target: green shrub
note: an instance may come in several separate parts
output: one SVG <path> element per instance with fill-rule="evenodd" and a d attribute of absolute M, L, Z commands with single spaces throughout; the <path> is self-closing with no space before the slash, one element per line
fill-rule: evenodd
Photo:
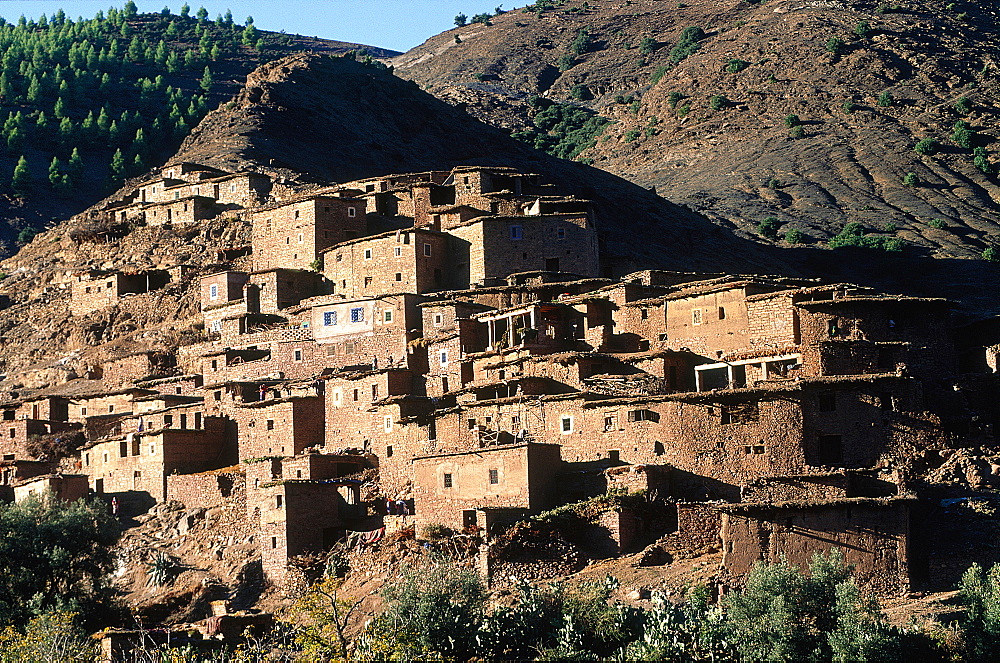
<path fill-rule="evenodd" d="M 854 32 L 859 38 L 864 39 L 870 36 L 873 31 L 868 21 L 861 21 L 855 25 Z"/>
<path fill-rule="evenodd" d="M 889 107 L 893 106 L 895 101 L 894 97 L 890 91 L 883 91 L 878 97 L 877 101 L 877 105 L 881 107 Z"/>
<path fill-rule="evenodd" d="M 791 128 L 789 132 L 789 136 L 794 139 L 804 138 L 805 134 L 804 126 L 799 125 Z"/>
<path fill-rule="evenodd" d="M 769 216 L 760 221 L 757 226 L 757 233 L 766 238 L 773 239 L 778 236 L 778 231 L 782 224 L 777 217 Z"/>
<path fill-rule="evenodd" d="M 630 143 L 636 140 L 640 137 L 642 132 L 638 129 L 634 129 L 626 132 L 624 137 L 626 142 Z"/>
<path fill-rule="evenodd" d="M 686 104 L 679 107 L 677 110 L 678 117 L 682 118 L 686 117 L 689 113 L 691 109 L 691 104 Z"/>
<path fill-rule="evenodd" d="M 677 44 L 671 51 L 669 55 L 669 59 L 671 63 L 676 64 L 684 60 L 698 50 L 700 41 L 704 39 L 706 35 L 700 27 L 694 26 L 690 26 L 683 30 Z"/>
<path fill-rule="evenodd" d="M 161 587 L 171 582 L 180 570 L 180 567 L 174 559 L 164 552 L 160 551 L 153 557 L 151 561 L 146 563 L 147 571 L 147 584 L 152 587 Z"/>
<path fill-rule="evenodd" d="M 709 99 L 709 107 L 713 110 L 722 110 L 728 108 L 731 104 L 730 100 L 723 95 L 712 95 Z"/>
<path fill-rule="evenodd" d="M 471 20 L 472 23 L 479 23 L 486 26 L 491 26 L 492 24 L 490 19 L 493 17 L 491 13 L 480 13 L 473 16 Z"/>
<path fill-rule="evenodd" d="M 958 146 L 966 149 L 970 148 L 975 135 L 967 121 L 960 120 L 955 123 L 951 137 L 952 141 Z"/>
<path fill-rule="evenodd" d="M 923 138 L 915 144 L 913 149 L 919 154 L 929 156 L 935 155 L 940 150 L 940 145 L 937 140 L 930 138 Z"/>
<path fill-rule="evenodd" d="M 995 661 L 1000 657 L 1000 565 L 993 565 L 987 573 L 979 564 L 973 564 L 962 577 L 959 587 L 959 598 L 966 609 L 960 620 L 965 648 L 965 660 L 971 663 Z"/>
<path fill-rule="evenodd" d="M 893 233 L 897 232 L 898 228 L 896 224 L 892 222 L 887 222 L 882 226 L 882 230 L 887 233 Z"/>
<path fill-rule="evenodd" d="M 670 93 L 668 97 L 668 102 L 671 108 L 676 108 L 678 103 L 686 97 L 680 92 L 675 91 Z"/>
<path fill-rule="evenodd" d="M 973 160 L 975 167 L 983 173 L 987 175 L 992 175 L 996 173 L 996 167 L 989 161 L 988 157 L 981 155 L 976 155 Z"/>
<path fill-rule="evenodd" d="M 421 538 L 434 541 L 444 539 L 451 535 L 451 530 L 446 526 L 436 523 L 428 523 L 421 528 L 420 534 Z"/>
<path fill-rule="evenodd" d="M 784 120 L 785 125 L 790 128 L 795 127 L 800 125 L 801 123 L 799 116 L 795 114 L 791 114 L 786 116 Z"/>
<path fill-rule="evenodd" d="M 804 239 L 804 234 L 800 230 L 796 229 L 791 229 L 783 234 L 782 238 L 786 243 L 793 244 L 798 244 L 803 243 Z"/>
<path fill-rule="evenodd" d="M 964 96 L 957 100 L 954 105 L 954 109 L 961 114 L 966 115 L 970 113 L 972 109 L 972 102 L 970 98 L 966 96 Z"/>
<path fill-rule="evenodd" d="M 512 137 L 531 144 L 537 149 L 563 159 L 574 159 L 583 151 L 596 144 L 597 138 L 611 120 L 598 115 L 592 110 L 568 103 L 557 103 L 542 97 L 533 97 L 531 104 L 540 110 L 532 118 L 534 127 L 525 131 L 512 133 Z"/>
<path fill-rule="evenodd" d="M 825 50 L 835 55 L 841 54 L 844 46 L 844 42 L 841 38 L 835 37 L 830 37 L 827 41 L 825 45 Z"/>
<path fill-rule="evenodd" d="M 464 13 L 460 13 L 454 17 L 454 25 L 457 27 L 462 27 L 467 25 L 468 17 Z"/>
<path fill-rule="evenodd" d="M 744 70 L 751 65 L 749 62 L 739 59 L 730 59 L 726 66 L 726 71 L 730 73 L 738 73 Z"/>
<path fill-rule="evenodd" d="M 567 53 L 561 56 L 558 61 L 558 67 L 559 71 L 563 72 L 568 70 L 573 67 L 576 63 L 576 58 L 572 55 Z"/>
<path fill-rule="evenodd" d="M 591 43 L 591 39 L 589 27 L 583 27 L 578 30 L 570 46 L 570 52 L 578 56 L 582 55 L 590 49 Z"/>
<path fill-rule="evenodd" d="M 853 113 L 857 106 L 852 100 L 848 100 L 844 102 L 842 107 L 845 112 L 849 114 Z"/>
<path fill-rule="evenodd" d="M 983 250 L 981 255 L 983 260 L 994 262 L 1000 262 L 1000 251 L 993 247 L 988 247 Z"/>
<path fill-rule="evenodd" d="M 577 84 L 572 87 L 570 92 L 572 98 L 576 100 L 583 101 L 591 98 L 589 90 L 584 84 Z"/>
<path fill-rule="evenodd" d="M 645 36 L 640 43 L 639 50 L 643 56 L 648 56 L 655 52 L 659 46 L 659 43 L 653 37 Z"/>
<path fill-rule="evenodd" d="M 883 250 L 889 252 L 901 252 L 905 246 L 905 242 L 898 238 L 890 238 L 869 234 L 861 222 L 849 222 L 839 234 L 831 238 L 827 243 L 830 248 L 856 247 Z"/>
<path fill-rule="evenodd" d="M 784 185 L 781 181 L 776 178 L 771 178 L 767 181 L 766 186 L 771 189 L 779 189 Z"/>
<path fill-rule="evenodd" d="M 659 66 L 651 73 L 650 78 L 650 84 L 654 85 L 659 82 L 666 73 L 669 68 L 666 66 Z"/>
<path fill-rule="evenodd" d="M 904 185 L 910 187 L 916 187 L 919 183 L 919 179 L 915 172 L 912 171 L 905 174 L 902 181 Z"/>
<path fill-rule="evenodd" d="M 936 229 L 945 229 L 947 226 L 946 222 L 941 219 L 935 218 L 936 219 L 931 219 L 928 223 L 929 226 Z"/>

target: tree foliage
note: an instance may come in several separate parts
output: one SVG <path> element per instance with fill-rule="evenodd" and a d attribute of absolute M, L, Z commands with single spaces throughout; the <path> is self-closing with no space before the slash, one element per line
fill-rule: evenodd
<path fill-rule="evenodd" d="M 512 134 L 514 138 L 533 144 L 535 148 L 564 159 L 573 159 L 586 149 L 595 144 L 596 138 L 610 121 L 591 110 L 570 104 L 563 104 L 537 97 L 532 101 L 539 110 L 533 118 L 534 128 Z"/>

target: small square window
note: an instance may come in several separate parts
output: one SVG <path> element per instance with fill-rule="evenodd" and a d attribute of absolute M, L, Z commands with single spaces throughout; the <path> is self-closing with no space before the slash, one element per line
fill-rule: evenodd
<path fill-rule="evenodd" d="M 396 282 L 401 282 L 402 280 L 402 273 L 395 273 L 394 277 Z"/>
<path fill-rule="evenodd" d="M 499 483 L 498 473 L 498 469 L 489 469 L 489 482 L 491 485 L 495 485 Z"/>
<path fill-rule="evenodd" d="M 267 420 L 266 423 L 266 429 L 269 430 L 274 430 L 274 420 Z"/>
<path fill-rule="evenodd" d="M 557 229 L 557 239 L 560 240 L 564 240 L 566 237 L 566 233 L 564 228 L 561 228 Z"/>
<path fill-rule="evenodd" d="M 391 323 L 393 320 L 393 311 L 391 310 L 388 310 L 384 311 L 384 322 L 387 323 Z"/>
<path fill-rule="evenodd" d="M 293 355 L 294 361 L 298 362 L 302 361 L 303 357 L 302 352 L 300 349 L 296 349 L 293 351 Z"/>
<path fill-rule="evenodd" d="M 692 309 L 691 313 L 692 317 L 692 325 L 702 325 L 702 309 L 698 309 Z"/>
<path fill-rule="evenodd" d="M 442 314 L 435 314 L 433 317 L 433 323 L 435 326 L 439 326 L 443 323 L 443 318 Z"/>
<path fill-rule="evenodd" d="M 356 216 L 356 208 L 350 206 L 347 210 L 347 216 L 350 218 L 355 218 Z"/>
<path fill-rule="evenodd" d="M 401 247 L 394 247 L 394 256 L 399 257 L 401 256 Z"/>
<path fill-rule="evenodd" d="M 424 243 L 423 248 L 423 255 L 429 258 L 432 254 L 432 248 L 431 244 L 427 243 Z"/>
<path fill-rule="evenodd" d="M 453 487 L 453 483 L 452 474 L 446 472 L 443 476 L 443 484 L 444 488 L 449 488 Z"/>
<path fill-rule="evenodd" d="M 573 418 L 570 416 L 562 416 L 561 419 L 561 433 L 566 434 L 572 432 L 573 428 Z"/>
<path fill-rule="evenodd" d="M 518 225 L 513 225 L 509 227 L 510 240 L 519 240 L 523 239 L 523 230 L 522 226 Z"/>
<path fill-rule="evenodd" d="M 343 255 L 341 254 L 337 254 L 336 257 L 336 262 L 341 262 L 343 259 Z"/>
<path fill-rule="evenodd" d="M 372 249 L 369 248 L 364 250 L 364 259 L 367 260 L 371 260 L 372 258 Z"/>
<path fill-rule="evenodd" d="M 351 318 L 351 323 L 357 323 L 364 322 L 364 309 L 361 307 L 357 307 L 355 308 L 351 308 L 350 312 Z"/>
<path fill-rule="evenodd" d="M 440 365 L 445 367 L 448 363 L 448 352 L 446 351 L 441 351 L 440 354 Z"/>
<path fill-rule="evenodd" d="M 329 311 L 323 313 L 323 322 L 324 326 L 332 326 L 337 325 L 337 311 Z"/>
<path fill-rule="evenodd" d="M 721 320 L 725 320 L 726 318 L 726 313 L 725 308 L 720 306 L 719 308 L 718 306 L 718 319 Z"/>
<path fill-rule="evenodd" d="M 393 417 L 387 414 L 384 418 L 384 431 L 388 433 L 392 432 L 393 426 Z"/>
<path fill-rule="evenodd" d="M 210 285 L 210 299 L 214 299 L 213 300 L 218 298 L 218 286 L 217 284 L 214 284 Z"/>

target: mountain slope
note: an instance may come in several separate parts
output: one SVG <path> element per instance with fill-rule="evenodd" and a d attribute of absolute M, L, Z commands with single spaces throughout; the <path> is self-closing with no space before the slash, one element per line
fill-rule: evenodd
<path fill-rule="evenodd" d="M 824 242 L 853 220 L 895 235 L 919 252 L 946 259 L 972 259 L 998 243 L 998 196 L 995 168 L 997 10 L 991 5 L 914 0 L 904 3 L 773 0 L 763 2 L 694 0 L 676 4 L 652 0 L 538 3 L 553 8 L 539 12 L 514 11 L 494 18 L 491 24 L 451 29 L 392 61 L 399 73 L 445 98 L 464 98 L 470 112 L 499 126 L 517 127 L 507 113 L 496 117 L 459 89 L 474 89 L 476 96 L 508 99 L 527 116 L 533 112 L 525 100 L 534 94 L 589 106 L 615 121 L 581 157 L 702 213 L 746 237 L 755 237 L 757 223 L 770 216 L 804 233 L 806 242 Z M 678 50 L 685 28 L 700 27 L 704 34 L 688 55 Z M 912 148 L 923 138 L 935 138 L 942 146 L 935 155 L 920 155 Z M 970 125 L 964 138 L 951 139 L 959 120 Z M 918 185 L 906 186 L 903 179 L 913 172 Z M 977 163 L 973 147 L 986 151 Z"/>

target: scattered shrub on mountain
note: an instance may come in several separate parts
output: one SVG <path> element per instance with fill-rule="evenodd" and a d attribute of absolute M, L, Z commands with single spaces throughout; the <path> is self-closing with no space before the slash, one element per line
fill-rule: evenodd
<path fill-rule="evenodd" d="M 786 116 L 784 120 L 785 125 L 790 128 L 798 126 L 802 123 L 798 115 L 794 114 L 789 114 L 791 115 Z"/>
<path fill-rule="evenodd" d="M 919 154 L 927 156 L 933 156 L 939 151 L 940 145 L 938 141 L 929 137 L 927 138 L 923 138 L 914 145 L 913 149 Z"/>
<path fill-rule="evenodd" d="M 728 108 L 731 104 L 730 100 L 723 95 L 712 95 L 709 99 L 709 107 L 713 110 L 722 110 Z"/>
<path fill-rule="evenodd" d="M 970 98 L 966 96 L 963 96 L 955 102 L 954 106 L 953 106 L 956 111 L 963 115 L 966 115 L 970 113 L 972 109 L 972 102 Z"/>
<path fill-rule="evenodd" d="M 994 262 L 1000 262 L 1000 251 L 993 247 L 987 247 L 982 251 L 981 255 L 982 259 L 987 261 Z"/>
<path fill-rule="evenodd" d="M 805 135 L 805 131 L 804 127 L 800 125 L 797 125 L 792 127 L 789 131 L 789 136 L 794 139 L 803 138 Z"/>
<path fill-rule="evenodd" d="M 760 221 L 757 226 L 757 232 L 762 236 L 771 239 L 778 237 L 778 230 L 782 224 L 777 217 L 769 216 Z"/>
<path fill-rule="evenodd" d="M 463 27 L 467 25 L 468 21 L 468 17 L 463 13 L 458 13 L 454 18 L 454 25 L 457 27 Z"/>
<path fill-rule="evenodd" d="M 685 104 L 677 108 L 677 113 L 678 117 L 682 118 L 686 117 L 689 113 L 691 109 L 691 104 Z"/>
<path fill-rule="evenodd" d="M 582 84 L 577 84 L 571 87 L 570 93 L 573 99 L 580 101 L 591 99 L 592 97 L 588 88 Z"/>
<path fill-rule="evenodd" d="M 580 56 L 588 52 L 592 44 L 589 27 L 585 26 L 577 30 L 573 40 L 570 45 L 570 52 L 577 56 Z"/>
<path fill-rule="evenodd" d="M 11 182 L 11 187 L 16 194 L 20 196 L 24 196 L 30 192 L 32 187 L 32 176 L 25 157 L 21 154 L 14 169 Z"/>
<path fill-rule="evenodd" d="M 825 50 L 835 55 L 839 55 L 843 51 L 844 45 L 843 39 L 836 37 L 830 37 L 825 44 Z"/>
<path fill-rule="evenodd" d="M 936 219 L 931 219 L 928 223 L 929 226 L 936 229 L 944 229 L 948 226 L 945 221 L 941 219 L 935 218 Z"/>
<path fill-rule="evenodd" d="M 657 50 L 659 46 L 659 42 L 655 39 L 649 36 L 645 36 L 641 41 L 639 47 L 640 54 L 644 56 L 649 56 Z"/>
<path fill-rule="evenodd" d="M 986 155 L 984 150 L 984 154 L 975 154 L 973 160 L 974 166 L 984 174 L 988 175 L 992 175 L 996 174 L 996 167 L 991 163 Z"/>
<path fill-rule="evenodd" d="M 881 107 L 890 107 L 894 105 L 894 97 L 890 91 L 884 91 L 879 94 L 877 101 L 877 105 Z"/>
<path fill-rule="evenodd" d="M 965 651 L 963 660 L 973 663 L 996 661 L 1000 655 L 1000 565 L 994 565 L 987 572 L 978 564 L 973 564 L 962 577 L 959 587 L 959 599 L 966 609 L 960 620 Z"/>
<path fill-rule="evenodd" d="M 854 31 L 857 36 L 862 39 L 865 39 L 871 35 L 873 31 L 869 22 L 867 21 L 859 21 L 855 26 Z"/>
<path fill-rule="evenodd" d="M 955 123 L 951 137 L 956 146 L 964 148 L 970 148 L 973 139 L 975 135 L 967 121 L 960 120 Z"/>
<path fill-rule="evenodd" d="M 633 129 L 627 131 L 624 136 L 625 141 L 629 143 L 633 142 L 641 136 L 642 132 L 637 129 Z"/>
<path fill-rule="evenodd" d="M 669 59 L 671 63 L 676 64 L 682 61 L 697 51 L 700 46 L 699 42 L 705 38 L 705 32 L 699 26 L 689 26 L 683 30 L 677 43 L 671 51 L 669 55 Z"/>
<path fill-rule="evenodd" d="M 493 25 L 490 19 L 493 17 L 490 13 L 480 13 L 474 15 L 471 19 L 471 23 L 478 23 L 487 26 Z"/>
<path fill-rule="evenodd" d="M 729 60 L 726 66 L 726 71 L 730 73 L 737 73 L 742 71 L 749 67 L 750 63 L 744 60 L 734 58 Z"/>
<path fill-rule="evenodd" d="M 669 94 L 668 98 L 668 102 L 671 108 L 676 108 L 678 103 L 685 98 L 685 95 L 676 91 L 674 91 Z"/>
<path fill-rule="evenodd" d="M 890 238 L 868 233 L 865 227 L 859 222 L 850 222 L 843 228 L 839 234 L 831 238 L 827 243 L 830 248 L 856 247 L 882 250 L 890 252 L 901 252 L 905 246 L 905 242 L 898 238 Z"/>
<path fill-rule="evenodd" d="M 666 66 L 659 66 L 654 70 L 650 76 L 650 84 L 655 85 L 659 82 L 666 73 L 669 67 Z"/>
<path fill-rule="evenodd" d="M 906 186 L 910 187 L 914 187 L 918 185 L 920 181 L 916 173 L 911 171 L 906 173 L 902 179 L 902 183 Z"/>
<path fill-rule="evenodd" d="M 791 229 L 783 234 L 782 238 L 786 243 L 793 244 L 799 244 L 804 242 L 804 233 L 797 229 Z"/>
<path fill-rule="evenodd" d="M 531 102 L 537 110 L 532 119 L 534 128 L 511 134 L 515 138 L 531 144 L 536 148 L 563 159 L 574 159 L 582 152 L 596 143 L 596 138 L 610 121 L 598 115 L 594 111 L 571 104 L 559 103 L 539 97 L 534 97 Z"/>
<path fill-rule="evenodd" d="M 782 188 L 783 184 L 780 179 L 774 178 L 770 178 L 766 183 L 766 185 L 769 189 L 776 190 Z"/>
<path fill-rule="evenodd" d="M 566 53 L 561 56 L 558 61 L 558 67 L 559 71 L 563 72 L 568 70 L 573 67 L 576 63 L 576 59 L 572 54 Z"/>

